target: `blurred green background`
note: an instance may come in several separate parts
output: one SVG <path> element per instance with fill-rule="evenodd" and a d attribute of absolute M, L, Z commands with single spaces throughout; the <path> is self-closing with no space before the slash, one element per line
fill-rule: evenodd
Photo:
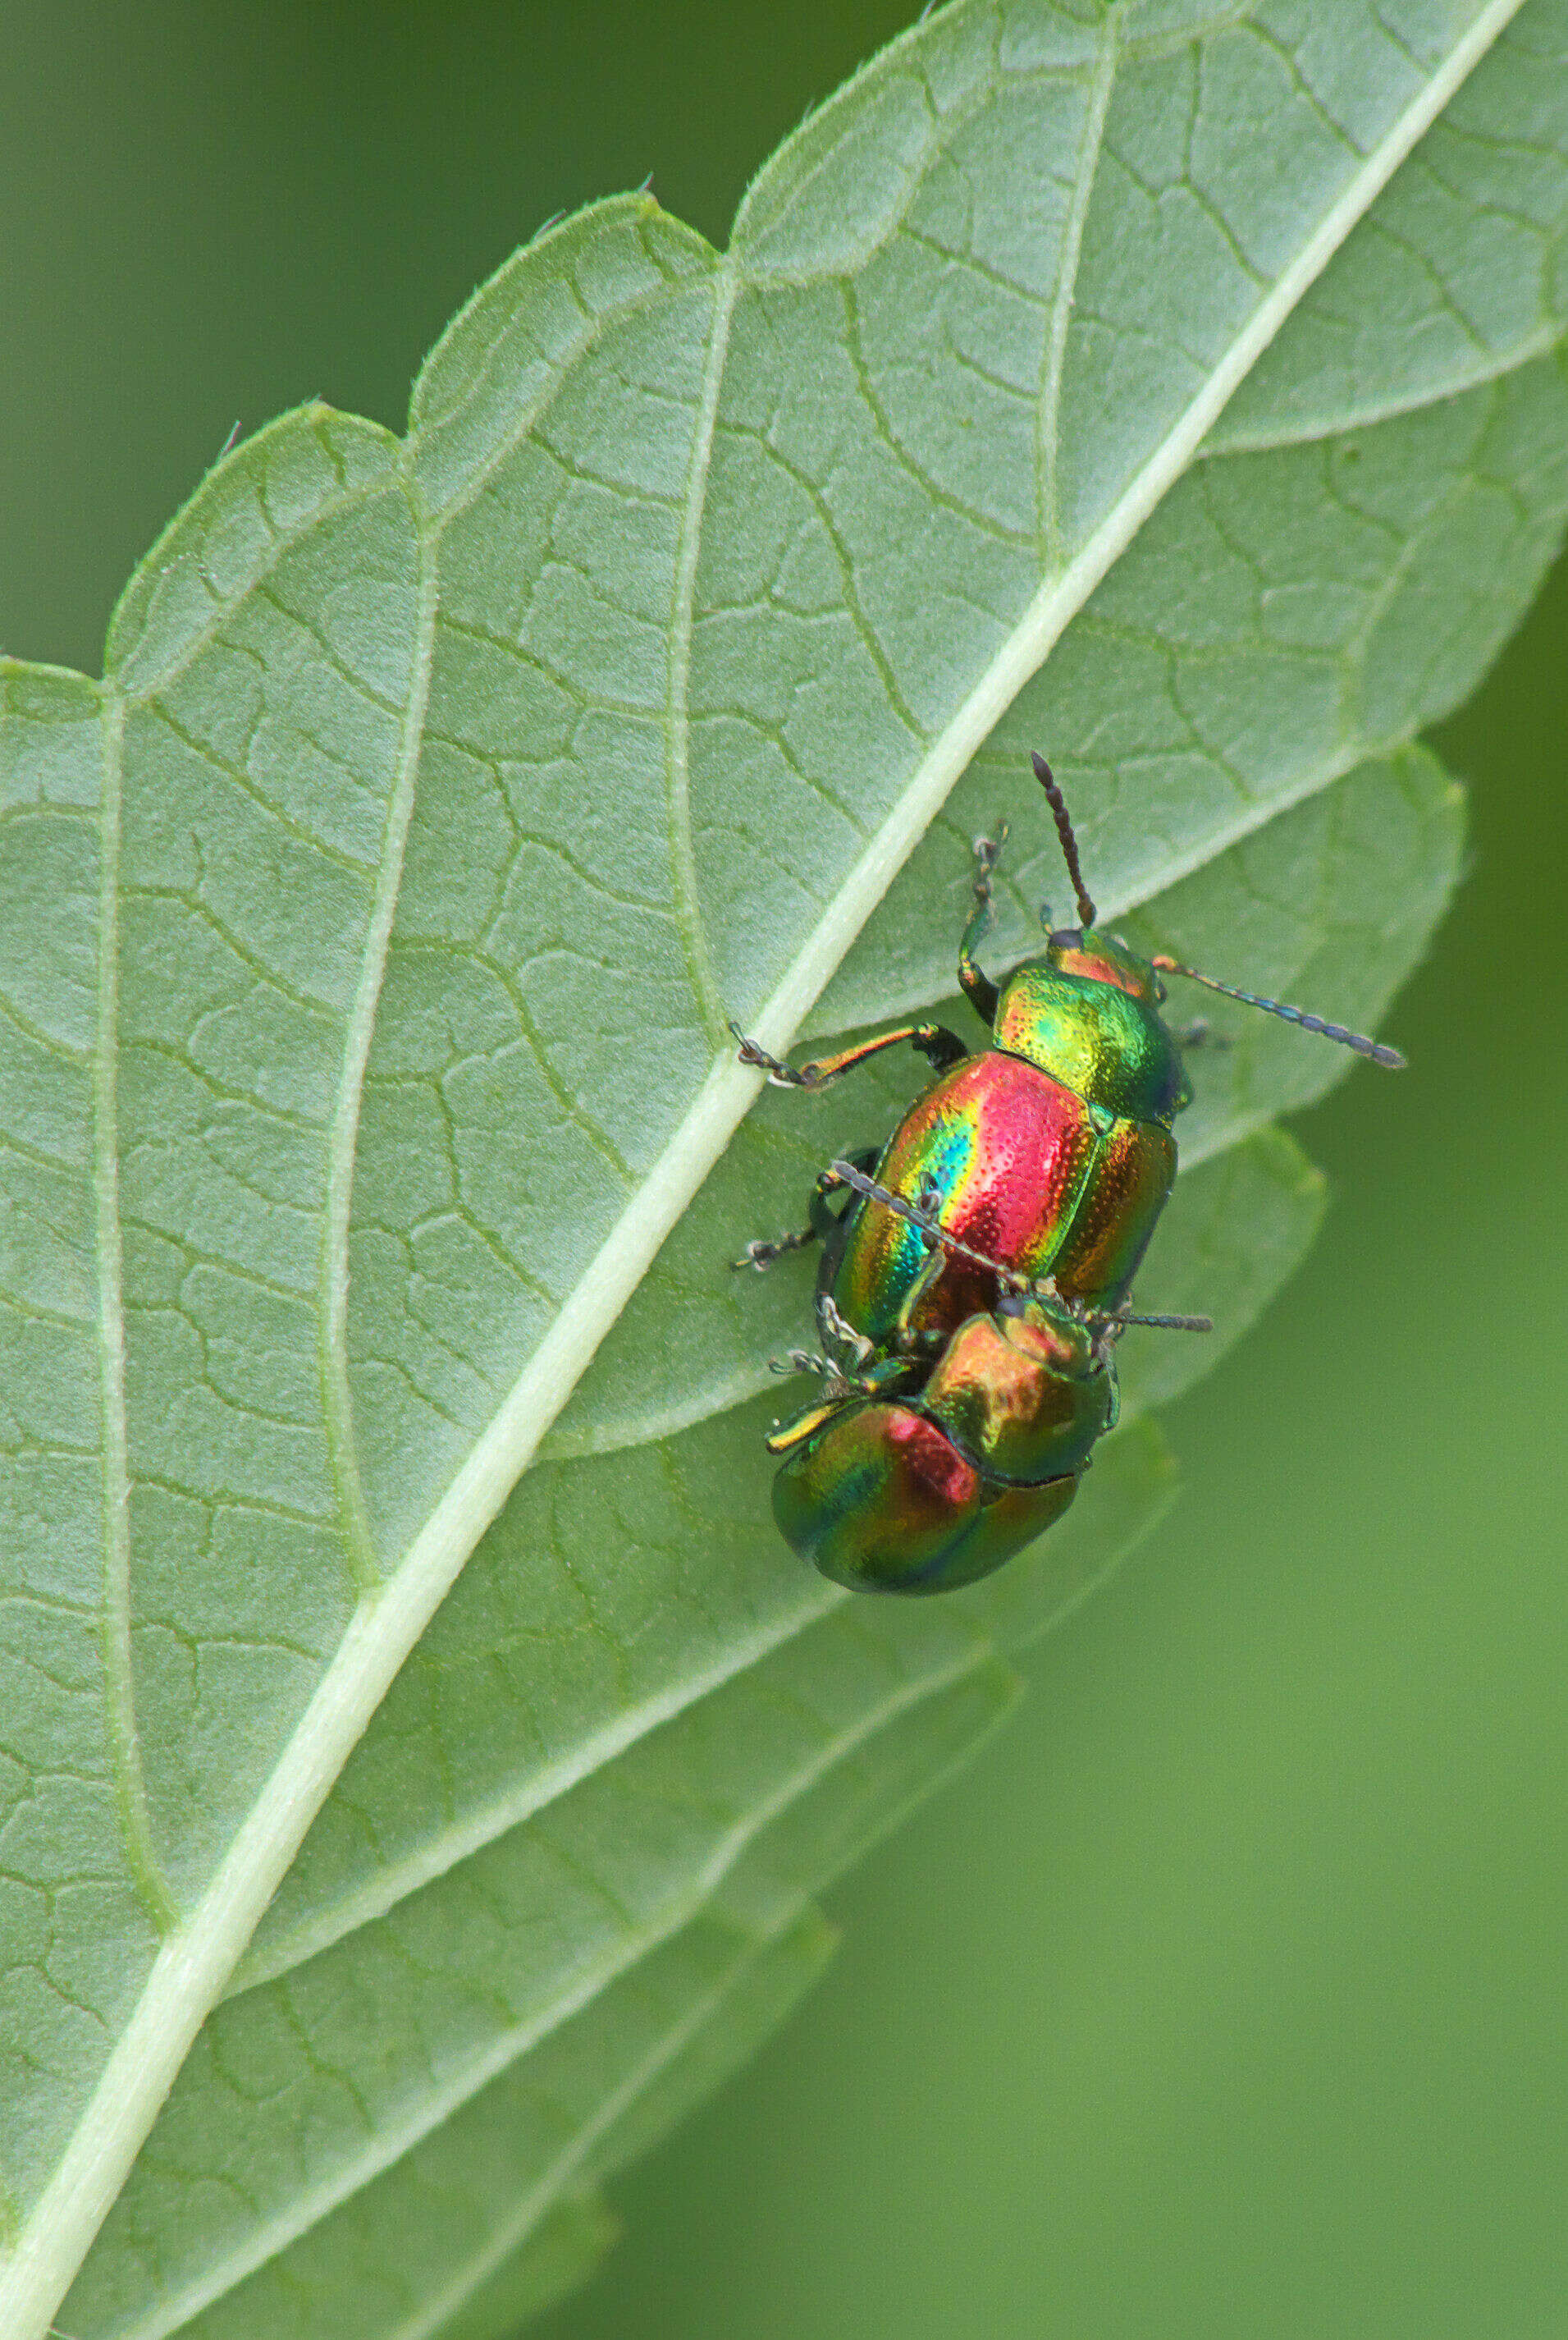
<path fill-rule="evenodd" d="M 837 2340 L 981 2333 L 1000 2340 L 1531 2340 L 1568 2332 L 1568 2049 L 1563 2014 L 1568 1543 L 1563 1529 L 1568 831 L 1568 569 L 1563 568 L 1482 694 L 1436 742 L 1474 787 L 1474 868 L 1435 955 L 1389 1021 L 1415 1068 L 1396 1085 L 1364 1069 L 1299 1134 L 1332 1175 L 1336 1203 L 1313 1261 L 1259 1333 L 1169 1419 L 1188 1490 L 1169 1528 L 1035 1658 L 1023 1718 L 833 1897 L 846 1938 L 829 1981 L 727 2094 L 616 2190 L 629 2235 L 595 2285 L 538 2328 L 542 2340 Z M 129 569 L 228 437 L 313 392 L 397 425 L 418 358 L 470 286 L 551 213 L 651 175 L 662 201 L 718 239 L 750 171 L 795 119 L 905 20 L 897 0 L 751 0 L 751 5 L 368 5 L 9 0 L 0 58 L 0 646 L 96 669 L 104 619 Z"/>

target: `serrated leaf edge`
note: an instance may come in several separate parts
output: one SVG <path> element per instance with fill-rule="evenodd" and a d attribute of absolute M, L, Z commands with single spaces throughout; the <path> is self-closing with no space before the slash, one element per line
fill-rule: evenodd
<path fill-rule="evenodd" d="M 388 1688 L 653 1257 L 762 1086 L 751 1069 L 721 1056 L 685 1119 L 392 1576 L 363 1598 L 298 1727 L 200 1904 L 162 1945 L 134 2013 L 112 2051 L 90 2103 L 0 2278 L 0 2327 L 10 2340 L 41 2340 L 194 2039 L 325 1797 Z M 973 754 L 1049 654 L 1067 624 L 1191 461 L 1235 391 L 1361 217 L 1519 8 L 1523 0 L 1490 0 L 1354 175 L 1162 442 L 1067 568 L 1041 588 L 978 684 L 934 742 L 754 1025 L 754 1036 L 774 1054 L 783 1051 Z"/>

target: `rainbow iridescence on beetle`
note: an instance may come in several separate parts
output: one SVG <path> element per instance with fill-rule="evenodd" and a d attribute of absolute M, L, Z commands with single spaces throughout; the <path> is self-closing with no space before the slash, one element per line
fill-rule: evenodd
<path fill-rule="evenodd" d="M 822 1358 L 792 1353 L 791 1366 L 826 1373 L 826 1394 L 766 1442 L 784 1459 L 774 1487 L 774 1515 L 790 1545 L 834 1581 L 857 1589 L 926 1593 L 972 1581 L 999 1566 L 1064 1512 L 1118 1404 L 1112 1351 L 1125 1301 L 1174 1182 L 1178 1157 L 1170 1124 L 1189 1098 L 1179 1047 L 1161 1016 L 1164 968 L 1394 1065 L 1398 1054 L 1292 1006 L 1225 986 L 1161 954 L 1152 961 L 1097 927 L 1067 807 L 1042 757 L 1031 759 L 1051 808 L 1081 920 L 994 984 L 974 957 L 989 925 L 999 843 L 976 839 L 974 907 L 958 948 L 958 981 L 991 1033 L 979 1053 L 936 1024 L 907 1025 L 795 1070 L 740 1035 L 742 1056 L 786 1086 L 821 1087 L 889 1046 L 910 1042 L 938 1068 L 881 1151 L 836 1163 L 818 1179 L 806 1233 L 747 1246 L 754 1266 L 819 1238 L 825 1244 L 816 1294 Z M 1209 1329 L 1205 1318 L 1139 1319 L 1187 1331 Z M 848 1186 L 852 1199 L 836 1214 L 829 1199 Z"/>
<path fill-rule="evenodd" d="M 1179 1055 L 1154 1005 L 1155 975 L 1123 947 L 1106 943 L 1090 951 L 1075 934 L 1070 946 L 1052 942 L 1043 961 L 1026 962 L 1003 987 L 993 1026 L 994 1047 L 944 1072 L 916 1099 L 878 1160 L 877 1181 L 912 1203 L 933 1187 L 942 1195 L 942 1224 L 966 1244 L 1034 1280 L 1050 1274 L 1065 1298 L 1111 1306 L 1126 1296 L 1174 1180 L 1177 1155 L 1169 1124 L 1188 1096 Z M 845 1320 L 878 1345 L 892 1337 L 910 1294 L 925 1270 L 929 1246 L 916 1227 L 863 1199 L 846 1216 L 843 1239 L 830 1246 L 832 1300 Z M 916 1331 L 951 1330 L 994 1294 L 995 1278 L 954 1256 L 919 1299 L 912 1322 Z"/>
<path fill-rule="evenodd" d="M 912 1204 L 933 1180 L 942 1195 L 942 1225 L 962 1242 L 1032 1280 L 1052 1274 L 1064 1298 L 1113 1306 L 1128 1291 L 1175 1175 L 1175 1146 L 1163 1126 L 1113 1119 L 1031 1065 L 1000 1051 L 965 1061 L 919 1096 L 877 1164 L 877 1181 Z M 833 1281 L 825 1285 L 843 1317 L 878 1345 L 895 1337 L 901 1313 L 926 1268 L 930 1246 L 918 1229 L 877 1203 L 862 1200 L 846 1215 L 843 1240 L 829 1252 Z M 996 1296 L 996 1277 L 957 1255 L 944 1262 L 913 1305 L 912 1330 L 949 1331 Z"/>
<path fill-rule="evenodd" d="M 1090 1447 L 1114 1416 L 1114 1377 L 1081 1326 L 1047 1303 L 1033 1302 L 1019 1315 L 974 1315 L 958 1331 L 920 1396 L 908 1402 L 855 1398 L 830 1410 L 817 1432 L 789 1454 L 774 1482 L 774 1513 L 787 1541 L 831 1578 L 853 1589 L 928 1592 L 955 1588 L 990 1572 L 1060 1517 L 1072 1499 Z"/>
<path fill-rule="evenodd" d="M 835 1581 L 858 1588 L 926 1593 L 989 1574 L 1062 1515 L 1116 1403 L 1114 1366 L 1052 1298 L 1031 1301 L 1025 1315 L 997 1316 L 1000 1284 L 993 1268 L 933 1245 L 929 1234 L 883 1202 L 858 1197 L 829 1234 L 819 1286 L 839 1318 L 884 1359 L 916 1343 L 942 1351 L 919 1393 L 852 1396 L 812 1413 L 774 1482 L 774 1517 L 790 1545 Z M 1017 968 L 999 993 L 991 1047 L 941 1072 L 913 1102 L 876 1162 L 876 1183 L 916 1208 L 936 1198 L 944 1232 L 1034 1284 L 1049 1276 L 1060 1302 L 1114 1309 L 1126 1296 L 1174 1180 L 1177 1153 L 1169 1124 L 1188 1096 L 1178 1049 L 1159 1016 L 1155 971 L 1116 939 L 1072 933 L 1052 937 L 1043 956 Z M 1001 1426 L 1009 1413 L 1030 1430 L 1008 1442 Z"/>

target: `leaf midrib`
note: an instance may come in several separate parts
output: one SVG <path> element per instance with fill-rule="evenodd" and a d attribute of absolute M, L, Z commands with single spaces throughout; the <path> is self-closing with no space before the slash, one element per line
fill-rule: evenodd
<path fill-rule="evenodd" d="M 720 1056 L 684 1120 L 393 1574 L 362 1601 L 290 1741 L 195 1910 L 164 1939 L 135 2010 L 112 2052 L 90 2103 L 0 2278 L 0 2326 L 17 2340 L 41 2340 L 194 2038 L 370 1717 L 666 1237 L 762 1086 L 751 1069 Z M 1231 396 L 1344 240 L 1523 3 L 1490 0 L 1363 164 L 1175 425 L 1067 568 L 1043 585 L 985 674 L 933 744 L 753 1026 L 755 1038 L 781 1054 L 965 766 L 1077 611 L 1192 459 Z"/>
<path fill-rule="evenodd" d="M 1079 157 L 1063 241 L 1062 258 L 1051 313 L 1035 443 L 1039 524 L 1048 566 L 1060 560 L 1060 523 L 1057 468 L 1060 447 L 1060 410 L 1069 337 L 1081 261 L 1083 239 L 1100 157 L 1118 64 L 1121 24 L 1125 15 L 1125 0 L 1120 0 L 1108 13 L 1100 29 Z"/>
<path fill-rule="evenodd" d="M 757 1839 L 852 1754 L 912 1708 L 999 1661 L 991 1635 L 981 1631 L 945 1664 L 912 1676 L 825 1738 L 821 1746 L 723 1833 L 691 1878 L 657 1909 L 567 1980 L 549 2002 L 508 2031 L 498 2033 L 411 2107 L 403 2122 L 373 2134 L 358 2156 L 246 2236 L 241 2246 L 181 2292 L 162 2295 L 153 2312 L 121 2332 L 117 2340 L 164 2340 L 363 2188 L 637 1964 L 697 1918 Z M 821 1615 L 843 1603 L 851 1596 L 825 1584 Z"/>

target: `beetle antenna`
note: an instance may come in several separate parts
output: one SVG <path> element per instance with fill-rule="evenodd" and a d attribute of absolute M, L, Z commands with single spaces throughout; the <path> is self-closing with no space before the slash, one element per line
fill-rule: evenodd
<path fill-rule="evenodd" d="M 845 1160 L 835 1160 L 831 1166 L 833 1174 L 863 1198 L 877 1203 L 921 1230 L 942 1248 L 993 1273 L 1011 1292 L 1025 1293 L 1032 1288 L 1031 1278 L 974 1248 L 945 1229 L 933 1215 L 887 1188 Z"/>
<path fill-rule="evenodd" d="M 1207 1333 L 1214 1331 L 1214 1320 L 1207 1315 L 1188 1315 L 1165 1314 L 1145 1314 L 1119 1311 L 1108 1313 L 1090 1312 L 1082 1321 L 1095 1329 L 1139 1326 L 1197 1333 Z"/>
<path fill-rule="evenodd" d="M 935 1215 L 893 1192 L 846 1161 L 835 1160 L 831 1166 L 833 1174 L 866 1199 L 873 1201 L 917 1227 L 943 1248 L 991 1271 L 1015 1294 L 1036 1290 L 1037 1281 L 973 1248 L 942 1226 Z M 1206 1315 L 1137 1314 L 1120 1311 L 1082 1312 L 1068 1302 L 1069 1312 L 1080 1315 L 1080 1320 L 1095 1330 L 1132 1325 L 1194 1332 L 1213 1331 L 1213 1320 Z"/>
<path fill-rule="evenodd" d="M 1289 1005 L 1223 984 L 1161 953 L 1149 962 L 1155 969 L 1188 977 L 1225 996 L 1258 1008 L 1345 1046 L 1376 1064 L 1393 1069 L 1406 1069 L 1407 1059 L 1395 1049 Z"/>
<path fill-rule="evenodd" d="M 1076 897 L 1076 905 L 1081 927 L 1087 930 L 1094 925 L 1097 915 L 1096 906 L 1085 887 L 1076 838 L 1068 808 L 1049 765 L 1039 752 L 1031 752 L 1031 762 L 1035 776 L 1043 788 L 1051 809 L 1064 857 Z"/>
<path fill-rule="evenodd" d="M 989 1270 L 1011 1292 L 1021 1294 L 1037 1289 L 1037 1282 L 968 1244 L 942 1226 L 934 1215 L 889 1189 L 845 1160 L 835 1160 L 831 1165 L 832 1174 L 864 1198 L 878 1204 L 914 1225 L 946 1250 Z M 1215 1329 L 1213 1320 L 1206 1315 L 1140 1314 L 1119 1311 L 1081 1313 L 1071 1304 L 1065 1304 L 1089 1327 L 1096 1332 L 1132 1325 L 1208 1334 Z"/>

